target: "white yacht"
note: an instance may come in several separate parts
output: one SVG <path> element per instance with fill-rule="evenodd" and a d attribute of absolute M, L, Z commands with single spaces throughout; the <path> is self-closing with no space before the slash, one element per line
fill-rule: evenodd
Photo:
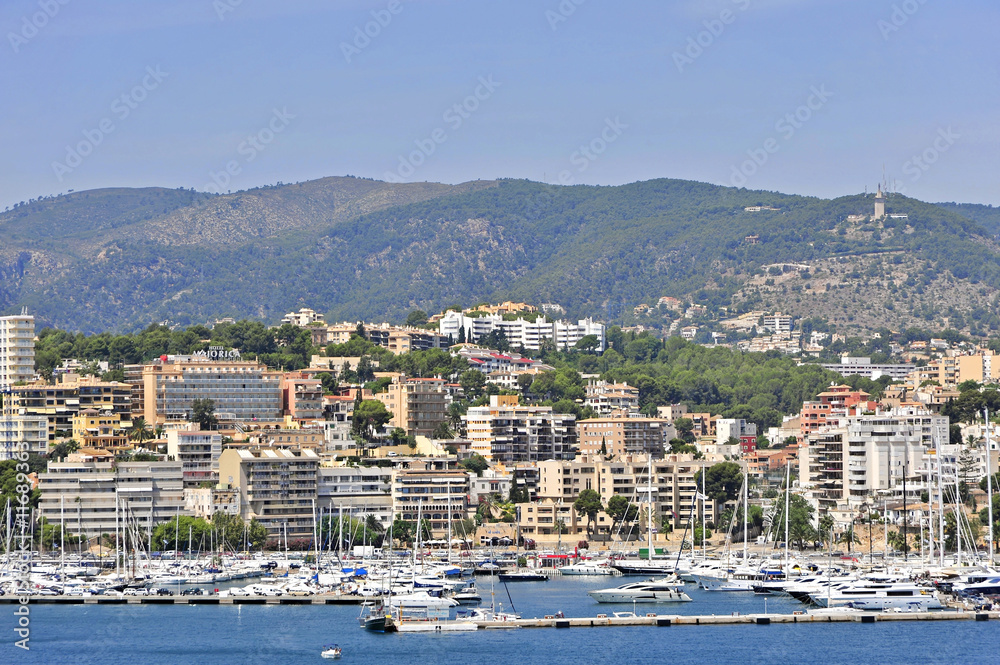
<path fill-rule="evenodd" d="M 389 597 L 388 603 L 394 608 L 417 609 L 445 609 L 460 605 L 457 601 L 451 598 L 437 597 L 431 595 L 425 591 L 416 591 L 412 593 L 393 595 Z"/>
<path fill-rule="evenodd" d="M 856 609 L 882 611 L 886 610 L 923 611 L 943 608 L 936 590 L 907 582 L 897 583 L 870 583 L 860 582 L 840 588 L 831 587 L 825 592 L 820 592 L 810 596 L 813 602 L 822 607 L 851 607 Z"/>
<path fill-rule="evenodd" d="M 568 565 L 557 568 L 562 575 L 613 575 L 616 571 L 606 564 L 602 564 L 589 562 L 582 562 Z"/>
<path fill-rule="evenodd" d="M 588 592 L 591 597 L 599 603 L 631 603 L 635 602 L 652 603 L 687 602 L 693 600 L 682 590 L 685 583 L 675 578 L 627 583 L 618 587 L 598 590 Z"/>

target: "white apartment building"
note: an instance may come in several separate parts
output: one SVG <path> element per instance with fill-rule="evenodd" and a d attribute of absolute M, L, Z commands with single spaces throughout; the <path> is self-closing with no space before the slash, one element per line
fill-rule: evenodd
<path fill-rule="evenodd" d="M 48 454 L 48 420 L 45 416 L 25 415 L 0 415 L 0 461 L 13 459 L 14 452 L 19 452 L 24 449 L 19 444 L 27 444 L 26 452 L 41 455 Z"/>
<path fill-rule="evenodd" d="M 639 409 L 639 389 L 624 383 L 612 383 L 599 379 L 590 379 L 585 388 L 585 405 L 591 407 L 598 416 L 605 416 L 617 411 L 631 411 Z"/>
<path fill-rule="evenodd" d="M 16 383 L 29 381 L 33 379 L 35 373 L 34 366 L 34 340 L 35 332 L 34 317 L 27 314 L 25 308 L 20 315 L 0 317 L 0 390 L 6 390 Z"/>
<path fill-rule="evenodd" d="M 787 315 L 783 315 L 779 312 L 772 315 L 766 314 L 762 317 L 762 325 L 764 329 L 780 334 L 787 334 L 791 333 L 793 325 L 793 317 Z"/>
<path fill-rule="evenodd" d="M 314 310 L 309 308 L 301 308 L 296 312 L 291 312 L 287 314 L 282 318 L 281 323 L 286 325 L 286 323 L 302 327 L 308 326 L 313 323 L 324 323 L 324 315 L 318 313 Z"/>
<path fill-rule="evenodd" d="M 267 449 L 249 450 L 228 448 L 219 457 L 219 476 L 222 483 L 239 490 L 241 517 L 246 521 L 257 519 L 266 527 L 269 537 L 307 538 L 313 536 L 314 516 L 314 504 L 317 497 L 317 472 L 319 457 L 311 450 Z"/>
<path fill-rule="evenodd" d="M 219 432 L 192 430 L 170 430 L 166 431 L 168 457 L 181 463 L 185 488 L 195 488 L 206 482 L 218 482 L 219 458 L 222 451 L 222 438 Z"/>
<path fill-rule="evenodd" d="M 467 438 L 471 441 L 471 451 L 480 454 L 488 460 L 507 463 L 530 462 L 552 459 L 573 459 L 577 440 L 575 415 L 553 413 L 551 407 L 534 407 L 520 406 L 517 396 L 495 395 L 490 398 L 490 406 L 470 407 L 462 419 Z"/>
<path fill-rule="evenodd" d="M 757 437 L 757 429 L 756 424 L 743 419 L 736 419 L 720 418 L 716 420 L 716 441 L 718 445 L 724 445 L 732 438 L 738 440 L 742 437 L 749 436 Z"/>
<path fill-rule="evenodd" d="M 825 363 L 820 365 L 825 369 L 839 373 L 843 376 L 856 375 L 862 375 L 874 380 L 882 376 L 888 376 L 894 380 L 904 380 L 917 367 L 911 363 L 889 364 L 872 364 L 870 357 L 856 357 L 842 356 L 839 363 Z M 987 369 L 987 376 L 991 375 Z"/>
<path fill-rule="evenodd" d="M 471 317 L 451 309 L 439 320 L 439 331 L 441 335 L 448 336 L 457 341 L 463 328 L 465 332 L 465 339 L 473 342 L 496 330 L 503 331 L 512 348 L 522 347 L 527 350 L 539 350 L 543 341 L 552 340 L 560 349 L 572 347 L 587 335 L 594 335 L 598 341 L 597 351 L 603 351 L 605 347 L 605 326 L 589 318 L 579 320 L 575 323 L 561 320 L 549 322 L 543 315 L 532 319 L 519 318 L 513 321 L 504 320 L 502 316 L 494 315 Z"/>
<path fill-rule="evenodd" d="M 179 513 L 186 515 L 181 463 L 177 462 L 90 462 L 68 462 L 49 463 L 47 472 L 39 474 L 39 487 L 41 491 L 39 515 L 53 524 L 65 519 L 67 533 L 81 534 L 88 539 L 96 538 L 105 533 L 114 534 L 117 525 L 126 520 L 148 535 L 157 524 L 171 519 Z"/>
<path fill-rule="evenodd" d="M 330 466 L 319 466 L 317 473 L 317 510 L 336 516 L 340 514 L 359 520 L 365 520 L 368 515 L 373 515 L 388 530 L 393 518 L 392 512 L 393 506 L 392 491 L 393 469 L 380 467 Z"/>
<path fill-rule="evenodd" d="M 849 511 L 880 496 L 901 494 L 904 474 L 910 480 L 914 480 L 925 466 L 927 453 L 949 440 L 949 421 L 947 417 L 936 415 L 922 409 L 910 407 L 867 415 L 852 415 L 835 419 L 833 423 L 806 436 L 805 445 L 800 448 L 800 476 L 804 487 L 811 490 L 811 497 L 822 513 L 836 511 Z M 920 486 L 915 482 L 907 490 L 908 495 L 919 496 Z"/>
<path fill-rule="evenodd" d="M 228 515 L 237 516 L 241 515 L 240 494 L 237 489 L 221 486 L 206 488 L 190 488 L 184 490 L 186 510 L 195 516 L 210 520 L 214 514 L 221 512 Z"/>
<path fill-rule="evenodd" d="M 415 462 L 410 464 L 410 468 L 397 469 L 394 476 L 392 497 L 395 514 L 408 521 L 416 522 L 419 515 L 429 522 L 433 537 L 437 538 L 448 537 L 448 520 L 450 512 L 452 525 L 468 515 L 470 489 L 468 473 L 461 470 L 442 468 L 433 462 Z"/>
<path fill-rule="evenodd" d="M 514 481 L 513 474 L 509 472 L 502 472 L 493 468 L 484 469 L 482 476 L 470 475 L 470 500 L 472 505 L 478 505 L 481 499 L 494 495 L 500 496 L 504 501 L 509 497 L 512 483 Z"/>

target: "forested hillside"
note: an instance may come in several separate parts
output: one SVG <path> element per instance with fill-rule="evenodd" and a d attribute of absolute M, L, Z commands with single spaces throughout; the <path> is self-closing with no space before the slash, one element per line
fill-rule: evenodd
<path fill-rule="evenodd" d="M 771 263 L 815 264 L 838 278 L 823 285 L 824 292 L 845 295 L 844 286 L 866 286 L 847 301 L 830 302 L 831 318 L 849 322 L 861 308 L 869 325 L 945 327 L 960 317 L 966 328 L 990 307 L 1000 285 L 1000 261 L 991 233 L 964 214 L 896 195 L 886 205 L 892 217 L 872 223 L 873 198 L 857 195 L 828 200 L 665 179 L 612 187 L 560 187 L 519 180 L 443 185 L 424 183 L 397 185 L 353 178 L 330 178 L 214 197 L 181 190 L 99 190 L 32 202 L 0 215 L 0 226 L 7 239 L 0 263 L 0 309 L 10 312 L 26 304 L 42 323 L 82 331 L 136 330 L 158 321 L 190 326 L 227 316 L 276 322 L 285 312 L 307 305 L 338 319 L 402 320 L 412 308 L 435 312 L 448 305 L 509 298 L 562 304 L 571 317 L 594 316 L 611 322 L 623 320 L 635 305 L 669 294 L 713 307 L 791 309 L 798 297 L 799 315 L 809 315 L 814 284 L 766 285 Z M 871 303 L 889 303 L 894 313 L 883 316 Z M 762 204 L 777 210 L 745 210 Z M 909 280 L 916 271 L 926 283 Z"/>

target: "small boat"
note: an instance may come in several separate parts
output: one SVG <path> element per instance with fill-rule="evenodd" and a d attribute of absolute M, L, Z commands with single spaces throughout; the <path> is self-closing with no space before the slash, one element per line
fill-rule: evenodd
<path fill-rule="evenodd" d="M 368 606 L 368 612 L 359 617 L 359 623 L 363 629 L 374 632 L 387 633 L 396 632 L 396 624 L 390 609 L 380 604 L 372 606 Z"/>
<path fill-rule="evenodd" d="M 499 580 L 503 582 L 539 581 L 548 581 L 549 577 L 545 574 L 538 572 L 533 572 L 526 570 L 502 573 L 499 574 Z"/>
<path fill-rule="evenodd" d="M 408 632 L 430 632 L 434 633 L 451 632 L 470 632 L 478 629 L 478 624 L 461 618 L 453 619 L 432 616 L 427 610 L 412 612 L 404 615 L 403 610 L 397 610 L 395 617 L 396 631 L 401 633 Z"/>
<path fill-rule="evenodd" d="M 660 581 L 653 580 L 629 583 L 613 588 L 594 590 L 587 593 L 598 603 L 633 603 L 637 602 L 646 603 L 688 602 L 692 600 L 682 589 L 684 584 L 675 579 L 668 578 Z"/>
<path fill-rule="evenodd" d="M 321 656 L 326 659 L 341 659 L 342 650 L 337 644 L 325 646 L 322 652 L 321 651 Z"/>
<path fill-rule="evenodd" d="M 613 575 L 615 571 L 614 569 L 605 564 L 583 563 L 577 563 L 557 568 L 562 575 Z"/>

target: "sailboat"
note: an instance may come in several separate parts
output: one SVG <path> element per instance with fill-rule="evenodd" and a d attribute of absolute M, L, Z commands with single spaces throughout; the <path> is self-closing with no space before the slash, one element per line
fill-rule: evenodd
<path fill-rule="evenodd" d="M 674 574 L 676 567 L 676 563 L 672 563 L 669 559 L 654 560 L 654 548 L 652 531 L 654 520 L 653 486 L 652 471 L 653 462 L 652 455 L 648 455 L 647 484 L 646 490 L 648 494 L 647 525 L 647 560 L 637 559 L 633 560 L 619 559 L 610 565 L 624 575 L 653 575 Z M 637 486 L 636 492 L 640 491 Z"/>
<path fill-rule="evenodd" d="M 499 579 L 503 582 L 547 581 L 549 580 L 548 576 L 540 572 L 526 569 L 522 569 L 519 565 L 513 572 L 503 572 L 499 573 Z M 515 561 L 519 560 L 519 548 L 521 539 L 520 530 L 520 506 L 517 509 L 517 528 L 515 546 Z"/>

